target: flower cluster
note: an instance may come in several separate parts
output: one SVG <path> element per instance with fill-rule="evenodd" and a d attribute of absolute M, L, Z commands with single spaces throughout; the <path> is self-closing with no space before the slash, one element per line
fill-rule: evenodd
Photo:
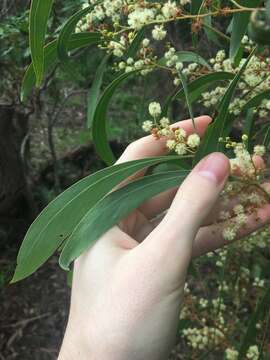
<path fill-rule="evenodd" d="M 221 138 L 220 137 L 219 142 L 224 142 L 227 149 L 232 149 L 234 153 L 235 157 L 230 160 L 232 174 L 241 174 L 241 178 L 248 179 L 256 178 L 264 168 L 263 163 L 255 165 L 256 156 L 260 156 L 260 157 L 264 156 L 266 151 L 265 146 L 261 145 L 256 145 L 253 150 L 253 154 L 249 153 L 247 146 L 248 136 L 244 134 L 242 137 L 242 142 L 238 142 L 232 141 L 229 136 L 225 139 Z"/>
<path fill-rule="evenodd" d="M 87 31 L 88 29 L 98 25 L 101 21 L 105 21 L 112 26 L 113 29 L 117 29 L 120 27 L 124 27 L 130 30 L 139 30 L 144 26 L 156 22 L 160 23 L 173 20 L 182 14 L 186 5 L 191 3 L 191 0 L 169 1 L 163 3 L 163 4 L 147 1 L 135 2 L 131 0 L 104 0 L 102 3 L 95 5 L 92 11 L 78 23 L 76 31 L 78 32 L 83 31 Z M 88 1 L 83 4 L 83 9 L 89 6 Z M 90 4 L 94 5 L 97 1 L 91 0 Z"/>
<path fill-rule="evenodd" d="M 229 203 L 230 199 L 237 197 L 241 203 L 235 205 L 231 210 L 225 211 L 221 211 L 219 217 L 220 221 L 224 221 L 226 225 L 225 225 L 222 233 L 223 237 L 226 241 L 231 241 L 235 239 L 239 230 L 245 228 L 248 220 L 248 216 L 253 214 L 256 209 L 269 201 L 269 196 L 267 190 L 261 187 L 259 183 L 260 177 L 262 176 L 264 168 L 261 157 L 265 154 L 265 150 L 264 146 L 260 145 L 255 146 L 252 154 L 249 153 L 246 142 L 248 139 L 246 135 L 242 135 L 243 142 L 238 143 L 233 141 L 229 138 L 219 140 L 225 143 L 226 148 L 233 150 L 235 158 L 230 159 L 232 176 L 236 176 L 234 181 L 229 182 L 225 188 L 223 195 L 223 201 L 226 206 L 226 202 Z M 256 160 L 260 155 L 259 164 L 256 164 Z"/>
<path fill-rule="evenodd" d="M 215 57 L 209 59 L 209 66 L 202 65 L 198 59 L 186 66 L 179 60 L 176 49 L 169 43 L 164 43 L 163 50 L 158 46 L 160 59 L 157 55 L 155 43 L 167 39 L 167 22 L 180 18 L 188 17 L 190 0 L 168 1 L 156 3 L 143 0 L 139 2 L 128 0 L 105 0 L 95 5 L 95 0 L 90 0 L 94 8 L 80 20 L 76 28 L 76 32 L 87 31 L 99 31 L 102 35 L 102 43 L 99 47 L 113 54 L 116 58 L 116 64 L 115 68 L 129 72 L 133 70 L 141 70 L 140 75 L 146 75 L 150 72 L 161 67 L 170 71 L 173 76 L 173 82 L 177 87 L 181 84 L 179 72 L 191 79 L 195 79 L 207 73 L 223 71 L 236 74 L 244 63 L 245 59 L 241 60 L 239 64 L 235 64 L 226 54 L 224 50 L 219 50 Z M 230 105 L 230 112 L 235 115 L 239 115 L 251 99 L 258 94 L 269 89 L 270 85 L 269 71 L 270 67 L 270 57 L 263 55 L 254 55 L 245 70 L 237 89 L 237 95 Z M 216 106 L 228 87 L 219 84 L 213 88 L 202 93 L 201 101 L 206 108 Z M 126 59 L 124 56 L 139 31 L 146 25 L 150 27 L 149 37 L 142 41 L 135 56 Z M 270 109 L 270 100 L 266 97 L 254 111 L 261 118 L 267 117 Z M 242 40 L 242 49 L 248 52 L 256 45 L 245 35 Z M 85 8 L 89 6 L 88 0 L 83 6 Z M 210 6 L 210 2 L 206 2 L 206 6 Z"/>
<path fill-rule="evenodd" d="M 171 1 L 156 3 L 146 1 L 136 2 L 129 0 L 105 0 L 95 5 L 95 1 L 91 0 L 89 4 L 93 4 L 93 8 L 77 25 L 76 31 L 99 31 L 102 35 L 102 42 L 99 47 L 114 55 L 116 59 L 114 69 L 129 72 L 135 71 L 144 76 L 156 69 L 163 68 L 170 72 L 175 86 L 181 86 L 180 72 L 190 80 L 193 80 L 208 73 L 224 71 L 236 75 L 246 59 L 241 60 L 239 64 L 235 64 L 227 55 L 224 50 L 219 50 L 215 57 L 209 59 L 209 66 L 202 65 L 200 60 L 186 64 L 189 60 L 181 61 L 176 48 L 169 43 L 164 41 L 163 45 L 155 46 L 155 42 L 160 42 L 167 39 L 167 21 L 173 21 L 179 17 L 189 16 L 189 0 Z M 236 116 L 240 114 L 251 99 L 255 96 L 269 89 L 270 81 L 269 73 L 270 67 L 270 57 L 263 55 L 253 55 L 238 84 L 236 95 L 229 107 L 230 112 Z M 199 100 L 207 108 L 218 106 L 219 102 L 226 91 L 228 84 L 217 84 L 209 90 L 203 92 Z M 149 24 L 149 37 L 144 38 L 139 45 L 136 53 L 126 59 L 125 55 L 141 28 Z M 260 118 L 266 118 L 270 110 L 270 97 L 266 96 L 253 111 Z M 254 47 L 254 43 L 245 35 L 242 40 L 242 49 L 248 52 Z M 88 7 L 88 1 L 82 7 Z"/>
<path fill-rule="evenodd" d="M 238 360 L 238 358 L 239 352 L 236 350 L 232 348 L 227 348 L 225 352 L 226 358 L 226 360 Z"/>
<path fill-rule="evenodd" d="M 245 107 L 248 102 L 257 95 L 269 89 L 270 83 L 269 71 L 270 69 L 270 57 L 265 57 L 254 55 L 249 62 L 238 85 L 237 91 L 237 95 L 231 103 L 229 108 L 231 113 L 235 115 L 239 115 Z M 224 50 L 217 51 L 216 58 L 211 58 L 209 62 L 215 72 L 223 71 L 235 74 L 237 73 L 245 61 L 245 59 L 241 60 L 238 66 L 235 66 L 231 59 L 227 57 Z M 222 86 L 218 85 L 213 89 L 202 94 L 202 102 L 205 107 L 208 108 L 217 104 L 225 93 L 227 86 Z M 266 98 L 261 101 L 260 105 L 253 110 L 260 118 L 264 118 L 268 115 L 270 108 L 270 101 Z M 255 45 L 245 35 L 242 42 L 249 45 L 248 50 L 251 50 L 250 46 Z M 200 76 L 199 72 L 196 76 Z"/>
<path fill-rule="evenodd" d="M 206 349 L 210 346 L 215 346 L 219 344 L 224 338 L 224 334 L 217 328 L 206 326 L 202 327 L 204 328 L 188 328 L 184 330 L 183 329 L 183 334 L 187 339 L 188 344 L 193 348 L 196 349 L 202 350 Z"/>
<path fill-rule="evenodd" d="M 170 126 L 170 120 L 166 117 L 160 118 L 162 112 L 160 104 L 157 102 L 153 102 L 149 104 L 149 113 L 153 119 L 144 121 L 142 127 L 145 132 L 151 132 L 153 136 L 157 139 L 163 137 L 167 138 L 166 145 L 169 150 L 174 152 L 179 155 L 185 155 L 189 153 L 193 154 L 200 143 L 200 139 L 199 135 L 195 133 L 190 135 L 188 135 L 184 129 L 180 127 L 174 127 Z"/>
<path fill-rule="evenodd" d="M 254 298 L 246 295 L 252 293 L 259 297 L 263 294 L 266 287 L 269 286 L 269 279 L 262 278 L 254 275 L 252 270 L 249 270 L 249 263 L 254 254 L 246 255 L 243 251 L 247 242 L 251 246 L 257 257 L 262 256 L 259 251 L 255 241 L 250 242 L 249 238 L 245 241 L 237 242 L 223 249 L 208 254 L 208 255 L 197 260 L 195 268 L 198 273 L 202 273 L 207 276 L 208 281 L 203 283 L 202 279 L 195 279 L 193 274 L 185 285 L 185 293 L 184 303 L 180 316 L 180 320 L 185 321 L 187 325 L 181 333 L 183 338 L 186 340 L 190 348 L 189 358 L 197 358 L 202 350 L 209 351 L 213 350 L 213 358 L 223 358 L 227 360 L 236 360 L 239 356 L 239 335 L 242 339 L 242 335 L 240 329 L 244 329 L 242 325 L 245 320 L 249 318 L 250 309 L 254 304 Z M 253 342 L 248 347 L 245 359 L 258 359 L 258 346 L 253 338 Z M 259 238 L 262 231 L 268 234 L 268 237 L 265 233 L 265 240 L 270 246 L 270 225 L 267 228 L 259 231 L 255 237 Z M 264 331 L 267 327 L 267 318 L 255 324 L 257 331 Z M 217 270 L 214 270 L 213 265 L 219 261 L 223 264 L 221 267 L 217 264 Z M 234 209 L 238 212 L 242 209 L 239 208 Z"/>
<path fill-rule="evenodd" d="M 247 359 L 258 360 L 259 358 L 259 350 L 257 345 L 252 345 L 254 346 L 250 346 L 248 350 L 246 355 L 247 357 Z"/>

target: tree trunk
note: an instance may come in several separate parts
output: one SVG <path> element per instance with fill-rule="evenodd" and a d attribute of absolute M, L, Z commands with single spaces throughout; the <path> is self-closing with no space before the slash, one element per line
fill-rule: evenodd
<path fill-rule="evenodd" d="M 0 246 L 3 245 L 3 240 L 12 241 L 21 239 L 22 236 L 33 217 L 34 209 L 26 179 L 21 152 L 23 142 L 27 133 L 27 127 L 28 123 L 26 115 L 16 112 L 14 108 L 9 106 L 0 105 Z"/>

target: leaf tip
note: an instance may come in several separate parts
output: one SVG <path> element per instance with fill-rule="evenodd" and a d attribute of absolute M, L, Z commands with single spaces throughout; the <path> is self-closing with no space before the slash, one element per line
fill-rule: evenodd
<path fill-rule="evenodd" d="M 37 88 L 40 88 L 42 84 L 42 78 L 41 77 L 37 77 L 36 82 L 36 84 L 35 84 Z"/>
<path fill-rule="evenodd" d="M 26 99 L 25 93 L 23 89 L 22 89 L 20 93 L 20 99 L 21 103 L 24 103 Z"/>
<path fill-rule="evenodd" d="M 59 259 L 59 264 L 61 268 L 65 271 L 69 271 L 71 270 L 69 266 L 70 265 L 70 261 L 67 261 L 63 259 L 61 259 L 61 255 Z"/>
<path fill-rule="evenodd" d="M 21 280 L 21 278 L 22 277 L 18 276 L 17 270 L 15 270 L 15 271 L 12 278 L 9 283 L 11 285 Z"/>

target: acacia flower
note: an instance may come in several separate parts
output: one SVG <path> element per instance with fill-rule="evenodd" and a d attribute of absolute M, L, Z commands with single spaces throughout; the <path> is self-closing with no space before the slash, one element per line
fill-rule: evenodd
<path fill-rule="evenodd" d="M 161 107 L 159 103 L 157 102 L 151 102 L 149 105 L 149 113 L 152 117 L 156 118 L 157 117 L 161 114 Z"/>
<path fill-rule="evenodd" d="M 191 148 L 195 148 L 199 146 L 200 142 L 200 138 L 198 134 L 191 134 L 193 135 L 189 135 L 187 142 L 188 146 Z"/>

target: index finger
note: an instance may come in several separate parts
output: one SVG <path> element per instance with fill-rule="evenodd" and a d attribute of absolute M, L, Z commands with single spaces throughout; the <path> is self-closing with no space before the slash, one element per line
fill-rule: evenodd
<path fill-rule="evenodd" d="M 116 163 L 117 164 L 129 161 L 141 159 L 147 157 L 166 155 L 169 151 L 166 146 L 167 138 L 163 137 L 159 139 L 155 139 L 152 135 L 150 135 L 141 138 L 133 142 L 126 148 L 124 152 L 121 156 Z M 207 127 L 212 120 L 210 116 L 205 115 L 195 118 L 196 126 L 196 131 L 201 137 L 205 132 Z M 184 129 L 188 135 L 189 135 L 195 132 L 192 120 L 190 119 L 177 122 L 171 125 L 171 127 L 180 127 Z"/>
<path fill-rule="evenodd" d="M 129 145 L 117 162 L 119 164 L 128 161 L 149 157 L 166 155 L 169 151 L 166 145 L 166 136 L 159 139 L 156 139 L 151 135 L 140 138 Z M 147 201 L 139 207 L 140 211 L 148 218 L 155 216 L 169 207 L 172 200 L 178 188 L 171 189 L 152 198 Z M 195 118 L 196 126 L 196 131 L 201 138 L 212 120 L 210 116 L 204 115 Z M 177 122 L 171 125 L 172 128 L 179 127 L 184 129 L 188 135 L 189 135 L 195 132 L 192 119 Z M 121 185 L 122 186 L 128 182 L 133 180 L 141 176 L 143 176 L 146 170 L 141 170 L 124 181 Z"/>

